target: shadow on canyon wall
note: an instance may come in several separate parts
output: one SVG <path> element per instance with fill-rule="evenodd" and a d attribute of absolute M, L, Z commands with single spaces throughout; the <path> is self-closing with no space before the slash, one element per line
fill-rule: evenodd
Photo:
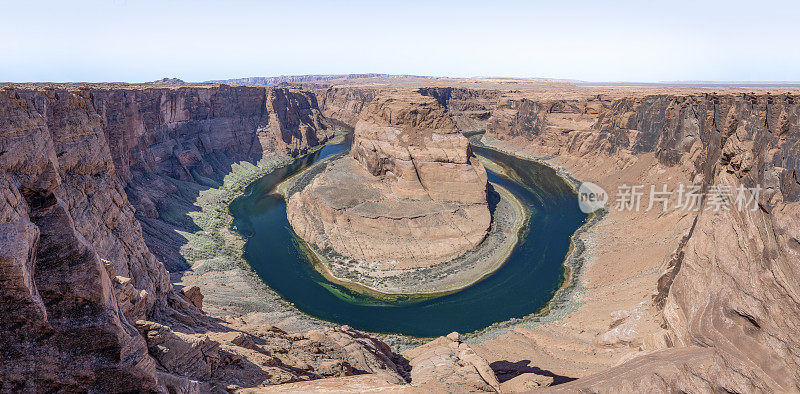
<path fill-rule="evenodd" d="M 186 270 L 189 265 L 179 251 L 188 241 L 175 230 L 192 233 L 202 230 L 188 214 L 201 210 L 195 203 L 203 190 L 220 187 L 236 163 L 246 162 L 254 164 L 268 157 L 285 153 L 294 157 L 327 139 L 328 126 L 324 117 L 320 115 L 314 95 L 285 89 L 271 89 L 221 86 L 215 89 L 149 89 L 141 91 L 101 91 L 92 93 L 92 101 L 105 121 L 105 132 L 119 180 L 123 183 L 130 202 L 136 209 L 136 217 L 142 225 L 143 237 L 150 250 L 163 262 L 169 271 Z"/>
<path fill-rule="evenodd" d="M 532 360 L 521 360 L 516 362 L 504 361 L 497 361 L 490 364 L 491 369 L 492 369 L 497 377 L 499 382 L 502 383 L 524 374 L 534 374 L 553 378 L 552 386 L 577 380 L 577 378 L 573 378 L 556 374 L 550 371 L 541 369 L 530 365 Z"/>

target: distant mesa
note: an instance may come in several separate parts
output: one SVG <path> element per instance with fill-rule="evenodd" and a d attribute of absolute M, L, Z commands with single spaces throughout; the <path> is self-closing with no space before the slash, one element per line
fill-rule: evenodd
<path fill-rule="evenodd" d="M 159 80 L 148 82 L 148 84 L 163 85 L 183 85 L 187 84 L 186 82 L 178 78 L 166 78 L 166 77 Z"/>
<path fill-rule="evenodd" d="M 374 73 L 363 73 L 361 74 L 331 74 L 309 75 L 288 75 L 265 77 L 248 77 L 205 81 L 208 83 L 215 83 L 233 85 L 270 86 L 278 86 L 307 83 L 333 82 L 337 82 L 380 79 L 381 80 L 431 80 L 442 79 L 439 77 L 408 75 L 397 75 Z"/>

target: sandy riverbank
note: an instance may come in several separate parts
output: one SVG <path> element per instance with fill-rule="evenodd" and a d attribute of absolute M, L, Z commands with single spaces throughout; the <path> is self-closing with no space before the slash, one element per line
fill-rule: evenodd
<path fill-rule="evenodd" d="M 172 281 L 178 286 L 199 286 L 204 296 L 204 309 L 209 315 L 225 319 L 241 319 L 249 324 L 270 324 L 279 326 L 288 332 L 302 332 L 332 324 L 304 314 L 268 287 L 252 269 L 242 255 L 246 240 L 230 228 L 233 219 L 229 210 L 230 203 L 245 192 L 247 186 L 267 174 L 300 159 L 281 154 L 263 158 L 256 164 L 245 162 L 234 164 L 221 187 L 201 191 L 195 203 L 199 210 L 188 214 L 200 230 L 193 233 L 179 232 L 188 240 L 179 252 L 192 264 L 189 270 L 171 273 Z"/>
<path fill-rule="evenodd" d="M 383 299 L 393 299 L 399 296 L 412 296 L 427 297 L 438 296 L 458 291 L 475 284 L 493 273 L 505 263 L 518 241 L 520 232 L 527 222 L 529 215 L 527 208 L 509 191 L 498 185 L 492 184 L 493 189 L 499 197 L 490 231 L 480 245 L 457 259 L 430 267 L 415 269 L 370 271 L 354 268 L 347 258 L 324 252 L 308 244 L 304 245 L 316 269 L 329 280 L 347 287 L 353 290 Z"/>
<path fill-rule="evenodd" d="M 620 212 L 613 208 L 614 201 L 610 201 L 609 212 L 597 223 L 583 227 L 573 237 L 573 250 L 566 264 L 570 267 L 578 264 L 567 284 L 551 301 L 548 313 L 519 320 L 500 323 L 468 337 L 476 351 L 490 362 L 507 362 L 516 369 L 530 364 L 564 378 L 577 378 L 603 370 L 639 353 L 662 346 L 663 337 L 660 318 L 651 304 L 660 274 L 692 220 L 691 216 L 680 212 Z M 573 182 L 579 179 L 596 183 L 612 194 L 621 184 L 671 184 L 688 179 L 688 172 L 681 168 L 669 171 L 661 166 L 652 155 L 643 155 L 635 160 L 624 162 L 610 156 L 581 157 L 565 154 L 554 156 L 547 150 L 540 151 L 528 141 L 501 141 L 483 137 L 482 142 L 491 148 L 548 165 Z"/>

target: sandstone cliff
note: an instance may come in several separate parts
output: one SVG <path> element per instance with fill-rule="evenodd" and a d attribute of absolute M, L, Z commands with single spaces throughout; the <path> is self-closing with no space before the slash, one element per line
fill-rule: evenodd
<path fill-rule="evenodd" d="M 315 93 L 318 98 L 319 103 L 319 107 L 325 116 L 341 121 L 351 126 L 355 126 L 359 118 L 361 113 L 380 92 L 378 89 L 363 87 L 354 88 L 344 87 L 330 87 L 323 89 L 315 89 Z"/>
<path fill-rule="evenodd" d="M 372 175 L 385 177 L 391 184 L 394 193 L 416 199 L 423 198 L 471 203 L 486 203 L 486 172 L 471 153 L 468 140 L 461 135 L 449 116 L 434 101 L 421 97 L 413 97 L 408 99 L 384 98 L 374 100 L 356 124 L 351 156 L 361 163 Z"/>
<path fill-rule="evenodd" d="M 714 349 L 713 364 L 691 371 L 709 383 L 685 382 L 685 387 L 712 388 L 721 387 L 730 391 L 790 391 L 800 389 L 800 359 L 789 349 L 799 349 L 796 321 L 800 315 L 798 272 L 800 228 L 800 157 L 797 151 L 800 135 L 798 117 L 800 109 L 791 95 L 744 95 L 736 97 L 708 95 L 703 97 L 655 98 L 638 105 L 637 113 L 655 114 L 644 117 L 642 142 L 634 147 L 645 150 L 654 148 L 660 161 L 673 165 L 684 160 L 692 161 L 706 188 L 712 185 L 728 185 L 735 191 L 739 185 L 764 188 L 755 210 L 703 210 L 698 216 L 685 245 L 678 252 L 683 255 L 669 267 L 664 283 L 673 278 L 664 309 L 664 317 L 669 330 L 669 342 L 675 346 L 709 347 Z"/>
<path fill-rule="evenodd" d="M 0 92 L 0 288 L 0 391 L 211 391 L 292 382 L 294 389 L 345 387 L 421 391 L 454 386 L 473 391 L 538 386 L 543 372 L 558 384 L 570 380 L 553 366 L 589 365 L 576 355 L 599 358 L 607 370 L 553 388 L 566 391 L 672 391 L 787 392 L 800 390 L 798 256 L 800 252 L 800 109 L 794 94 L 626 94 L 553 97 L 499 89 L 423 88 L 409 102 L 393 101 L 377 88 L 327 88 L 314 95 L 293 90 L 218 86 L 167 88 L 71 87 L 3 88 Z M 225 321 L 205 317 L 196 289 L 174 290 L 165 267 L 186 267 L 176 248 L 186 242 L 174 229 L 194 230 L 186 218 L 199 189 L 216 186 L 236 161 L 254 162 L 273 154 L 297 155 L 327 139 L 329 122 L 321 113 L 334 115 L 358 129 L 353 155 L 340 162 L 348 174 L 375 181 L 358 192 L 401 193 L 408 199 L 446 201 L 430 211 L 439 216 L 476 206 L 481 213 L 485 181 L 456 132 L 480 130 L 512 150 L 557 158 L 576 175 L 604 175 L 608 179 L 642 180 L 670 176 L 700 185 L 763 187 L 756 210 L 698 211 L 673 220 L 654 216 L 611 216 L 609 227 L 638 242 L 613 250 L 620 237 L 605 238 L 590 246 L 602 257 L 586 270 L 609 272 L 608 291 L 598 279 L 582 301 L 589 306 L 600 294 L 613 302 L 619 293 L 627 293 L 637 308 L 606 305 L 588 312 L 605 326 L 596 332 L 579 310 L 551 325 L 517 328 L 508 336 L 467 347 L 453 339 L 442 339 L 406 353 L 405 361 L 378 341 L 346 327 L 293 335 L 273 326 L 251 324 L 234 317 Z M 615 262 L 630 257 L 653 272 L 619 279 Z M 328 205 L 350 207 L 347 191 L 334 188 Z M 672 248 L 665 259 L 648 252 L 647 242 L 662 243 L 657 250 Z M 424 167 L 443 164 L 449 169 L 442 178 Z M 464 223 L 442 220 L 439 234 Z M 375 220 L 366 208 L 350 220 Z M 316 213 L 333 224 L 341 212 Z M 320 201 L 308 199 L 296 220 Z M 396 150 L 395 139 L 407 142 L 408 150 Z M 452 177 L 470 175 L 456 188 Z M 643 219 L 654 220 L 658 228 L 641 225 Z M 304 383 L 325 376 L 335 380 Z M 492 370 L 504 372 L 498 383 Z"/>
<path fill-rule="evenodd" d="M 264 155 L 301 153 L 327 138 L 328 132 L 312 95 L 283 89 L 237 88 L 228 87 L 137 89 L 64 87 L 35 89 L 3 88 L 0 92 L 0 189 L 4 201 L 0 215 L 0 324 L 4 333 L 0 345 L 0 391 L 177 391 L 218 390 L 228 384 L 254 385 L 383 371 L 389 380 L 403 382 L 386 346 L 355 331 L 326 331 L 307 338 L 264 327 L 246 327 L 213 319 L 203 315 L 197 291 L 175 291 L 163 263 L 150 250 L 162 252 L 180 247 L 169 206 L 192 201 L 188 193 L 223 177 L 234 160 L 256 161 Z M 276 350 L 288 350 L 287 357 L 271 357 Z M 299 342 L 292 351 L 283 348 L 292 341 Z M 152 233 L 143 233 L 140 221 Z"/>
<path fill-rule="evenodd" d="M 372 375 L 360 375 L 317 380 L 279 385 L 244 391 L 249 393 L 272 392 L 293 392 L 313 393 L 340 392 L 390 392 L 413 393 L 449 392 L 453 393 L 474 392 L 501 392 L 501 388 L 496 376 L 487 362 L 475 353 L 468 344 L 461 342 L 460 333 L 454 332 L 444 337 L 439 337 L 423 345 L 402 353 L 409 372 L 409 384 L 400 385 L 377 378 Z"/>
<path fill-rule="evenodd" d="M 123 189 L 116 177 L 101 121 L 86 91 L 70 92 L 59 90 L 37 92 L 3 89 L 0 93 L 0 147 L 4 198 L 2 222 L 3 246 L 0 260 L 3 337 L 3 385 L 5 390 L 47 390 L 58 387 L 74 390 L 89 388 L 104 391 L 156 388 L 155 363 L 147 355 L 144 341 L 120 311 L 112 290 L 112 285 L 101 260 L 107 252 L 115 257 L 115 268 L 133 280 L 146 295 L 150 306 L 161 300 L 171 288 L 166 270 L 148 251 Z"/>
<path fill-rule="evenodd" d="M 213 89 L 203 88 L 156 89 L 131 90 L 127 89 L 96 91 L 91 92 L 92 100 L 104 122 L 113 161 L 118 174 L 136 211 L 136 217 L 142 224 L 145 239 L 152 252 L 171 270 L 188 268 L 178 252 L 178 246 L 184 242 L 172 229 L 177 227 L 192 231 L 193 223 L 187 223 L 185 213 L 192 210 L 198 187 L 216 187 L 230 170 L 233 163 L 241 161 L 256 162 L 263 157 L 279 152 L 295 155 L 303 153 L 325 140 L 330 132 L 316 107 L 315 97 L 311 94 L 283 89 L 271 89 L 221 86 Z"/>
<path fill-rule="evenodd" d="M 497 106 L 503 92 L 495 89 L 473 89 L 454 87 L 423 87 L 416 89 L 407 88 L 401 89 L 360 86 L 350 87 L 344 85 L 313 89 L 318 98 L 320 110 L 327 116 L 338 120 L 352 126 L 356 125 L 361 114 L 375 98 L 381 95 L 406 96 L 419 94 L 434 98 L 462 132 L 471 132 L 484 130 L 490 117 Z"/>
<path fill-rule="evenodd" d="M 468 143 L 435 100 L 420 96 L 376 98 L 362 114 L 357 124 L 350 157 L 342 158 L 331 164 L 301 192 L 291 197 L 286 210 L 290 222 L 299 236 L 323 249 L 330 248 L 339 254 L 370 264 L 390 262 L 397 269 L 424 267 L 452 260 L 480 243 L 486 235 L 491 219 L 487 203 L 487 180 L 485 170 L 471 153 Z"/>
<path fill-rule="evenodd" d="M 800 315 L 797 278 L 800 231 L 800 156 L 796 150 L 800 135 L 797 99 L 794 95 L 745 94 L 704 94 L 680 96 L 668 95 L 625 98 L 612 101 L 598 97 L 558 104 L 552 101 L 524 100 L 520 103 L 501 105 L 490 120 L 486 135 L 518 145 L 529 144 L 541 155 L 558 154 L 589 163 L 604 157 L 615 157 L 617 167 L 626 168 L 647 155 L 653 155 L 663 168 L 687 168 L 687 180 L 708 188 L 719 184 L 737 191 L 737 187 L 763 187 L 756 210 L 710 210 L 701 208 L 659 280 L 653 306 L 662 313 L 665 339 L 645 356 L 634 359 L 611 370 L 559 387 L 563 390 L 618 391 L 685 391 L 774 392 L 797 391 L 800 383 L 796 322 Z M 564 127 L 562 112 L 573 119 L 573 127 Z"/>
<path fill-rule="evenodd" d="M 615 327 L 627 327 L 637 337 L 628 345 L 652 352 L 606 372 L 563 386 L 564 390 L 725 390 L 741 392 L 798 390 L 796 327 L 792 322 L 798 319 L 797 301 L 798 213 L 798 110 L 794 94 L 703 93 L 649 95 L 638 92 L 616 92 L 612 94 L 554 95 L 503 90 L 491 91 L 457 88 L 422 88 L 420 93 L 436 98 L 464 131 L 485 128 L 487 135 L 509 149 L 544 157 L 558 157 L 557 161 L 580 175 L 632 180 L 655 179 L 657 174 L 675 174 L 682 182 L 729 187 L 763 187 L 757 210 L 716 212 L 703 209 L 691 219 L 679 219 L 678 235 L 667 242 L 676 248 L 669 259 L 639 263 L 660 268 L 665 273 L 646 286 L 656 292 L 652 301 L 642 297 L 665 327 L 650 338 L 639 337 L 632 318 L 611 322 L 609 331 L 598 333 L 598 343 L 625 343 Z M 654 219 L 639 215 L 633 228 L 655 231 L 640 222 Z M 530 333 L 536 340 L 553 340 L 551 336 Z M 469 98 L 466 103 L 452 99 L 455 95 Z M 477 116 L 485 107 L 490 116 Z M 457 120 L 462 112 L 470 122 Z M 508 346 L 500 340 L 490 346 Z M 656 238 L 666 232 L 656 229 Z"/>
<path fill-rule="evenodd" d="M 498 101 L 502 94 L 500 91 L 489 89 L 472 89 L 449 87 L 428 88 L 424 87 L 417 90 L 420 94 L 433 97 L 443 106 L 462 132 L 466 132 L 481 131 L 486 129 L 488 120 L 497 107 Z"/>

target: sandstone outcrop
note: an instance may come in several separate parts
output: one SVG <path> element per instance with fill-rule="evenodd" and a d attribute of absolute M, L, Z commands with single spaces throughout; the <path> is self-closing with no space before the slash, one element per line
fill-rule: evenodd
<path fill-rule="evenodd" d="M 355 88 L 333 87 L 322 89 L 316 89 L 315 93 L 318 99 L 319 107 L 325 116 L 338 120 L 352 127 L 356 125 L 361 114 L 380 93 L 379 89 L 364 87 Z"/>
<path fill-rule="evenodd" d="M 404 90 L 393 100 L 378 88 L 325 88 L 320 109 L 313 94 L 293 90 L 209 85 L 202 87 L 2 87 L 0 93 L 0 210 L 0 391 L 152 391 L 197 392 L 270 388 L 269 384 L 286 383 L 285 390 L 342 389 L 346 391 L 526 390 L 555 384 L 549 390 L 581 391 L 792 392 L 800 387 L 798 344 L 800 233 L 800 156 L 798 152 L 800 108 L 795 94 L 629 94 L 546 97 L 505 89 L 424 88 L 413 96 Z M 701 184 L 763 188 L 754 210 L 701 210 L 689 214 L 687 230 L 664 240 L 678 246 L 661 261 L 648 261 L 655 277 L 634 305 L 607 308 L 608 323 L 596 331 L 579 323 L 584 341 L 571 343 L 566 322 L 514 329 L 513 338 L 467 346 L 454 334 L 397 356 L 382 342 L 344 326 L 297 334 L 231 317 L 224 321 L 203 315 L 202 293 L 187 286 L 182 293 L 174 290 L 162 261 L 172 268 L 186 267 L 176 249 L 185 241 L 174 229 L 193 230 L 186 216 L 199 189 L 217 185 L 235 161 L 254 162 L 273 154 L 297 155 L 322 142 L 329 136 L 329 122 L 320 112 L 340 114 L 342 120 L 357 126 L 353 155 L 336 162 L 322 176 L 333 182 L 312 184 L 325 199 L 302 192 L 293 196 L 290 204 L 302 204 L 293 221 L 311 221 L 314 216 L 346 229 L 346 217 L 364 226 L 380 218 L 367 205 L 352 213 L 353 201 L 371 193 L 380 212 L 407 212 L 401 205 L 378 205 L 386 195 L 397 195 L 429 210 L 413 218 L 427 228 L 426 218 L 451 217 L 434 223 L 456 235 L 472 210 L 484 212 L 486 182 L 457 131 L 480 130 L 509 147 L 541 156 L 559 155 L 572 163 L 596 163 L 593 174 L 623 174 L 637 180 L 640 163 L 655 163 L 652 169 Z M 542 367 L 575 347 L 574 354 L 594 354 L 608 364 L 606 371 L 573 375 L 577 380 L 527 366 Z M 498 363 L 489 346 L 499 346 L 518 356 L 519 372 Z M 413 252 L 444 259 L 457 250 L 426 250 L 415 245 Z M 354 236 L 386 242 L 379 234 L 353 232 Z M 611 277 L 623 290 L 637 279 Z M 641 330 L 655 318 L 657 331 Z M 352 181 L 362 186 L 358 189 L 340 187 Z M 475 241 L 486 227 L 473 229 Z"/>
<path fill-rule="evenodd" d="M 667 276 L 674 277 L 663 311 L 671 343 L 677 346 L 697 346 L 713 348 L 716 354 L 715 367 L 725 372 L 699 371 L 694 373 L 729 391 L 790 391 L 800 388 L 800 359 L 788 349 L 799 349 L 796 320 L 800 314 L 798 274 L 800 227 L 800 158 L 797 151 L 800 134 L 798 123 L 800 109 L 793 95 L 743 95 L 739 97 L 712 96 L 654 100 L 641 106 L 652 112 L 665 100 L 673 107 L 666 110 L 667 116 L 681 113 L 680 122 L 670 122 L 656 141 L 659 159 L 668 163 L 692 160 L 706 187 L 725 184 L 735 190 L 740 186 L 765 188 L 752 209 L 704 210 L 698 215 L 689 238 L 681 250 L 683 256 L 670 267 Z M 706 148 L 696 153 L 697 140 Z"/>
<path fill-rule="evenodd" d="M 172 271 L 189 267 L 177 250 L 186 240 L 175 232 L 175 227 L 191 232 L 196 227 L 184 213 L 194 210 L 194 201 L 200 189 L 218 186 L 233 164 L 240 161 L 253 162 L 278 154 L 299 155 L 326 140 L 332 131 L 316 107 L 316 98 L 308 93 L 277 88 L 273 89 L 219 86 L 210 88 L 188 87 L 165 89 L 124 89 L 91 91 L 90 98 L 103 123 L 115 169 L 141 225 L 147 246 Z"/>
<path fill-rule="evenodd" d="M 392 361 L 397 358 L 385 344 L 348 327 L 332 328 L 311 331 L 305 334 L 290 334 L 274 326 L 247 326 L 247 332 L 228 329 L 223 330 L 213 329 L 200 333 L 188 333 L 176 332 L 164 325 L 148 321 L 138 321 L 135 326 L 146 340 L 149 353 L 157 362 L 159 371 L 174 376 L 184 377 L 197 383 L 203 392 L 218 388 L 223 382 L 232 387 L 255 387 L 325 378 L 369 374 L 391 384 L 404 384 L 403 371 Z M 230 327 L 238 326 L 234 320 Z"/>
<path fill-rule="evenodd" d="M 420 94 L 434 98 L 442 105 L 461 131 L 466 132 L 481 131 L 487 129 L 487 122 L 495 111 L 502 93 L 498 90 L 484 89 L 473 89 L 450 87 L 424 87 L 417 90 Z"/>
<path fill-rule="evenodd" d="M 166 268 L 151 251 L 173 240 L 168 201 L 183 201 L 175 193 L 187 191 L 174 185 L 201 185 L 222 177 L 233 160 L 256 160 L 265 155 L 300 153 L 328 137 L 312 95 L 282 89 L 232 88 L 225 87 L 140 89 L 66 87 L 37 89 L 3 88 L 0 92 L 0 216 L 0 326 L 4 333 L 0 342 L 0 391 L 151 391 L 194 392 L 224 389 L 227 384 L 259 385 L 276 375 L 276 382 L 376 371 L 400 380 L 385 345 L 354 331 L 325 333 L 288 353 L 295 356 L 269 365 L 273 352 L 283 352 L 287 343 L 299 340 L 277 329 L 273 350 L 252 351 L 265 341 L 247 342 L 248 335 L 200 312 L 202 295 L 190 287 L 181 295 L 172 288 Z M 276 374 L 266 372 L 267 367 L 246 360 L 264 359 Z M 139 223 L 145 223 L 145 229 L 152 229 L 149 240 Z"/>
<path fill-rule="evenodd" d="M 461 342 L 458 333 L 452 333 L 444 337 L 439 337 L 426 344 L 402 353 L 410 371 L 408 384 L 401 385 L 381 378 L 377 375 L 359 375 L 273 386 L 250 390 L 244 392 L 391 392 L 414 393 L 449 392 L 453 393 L 472 392 L 501 392 L 500 385 L 488 363 L 474 352 L 469 345 Z"/>
<path fill-rule="evenodd" d="M 118 306 L 109 276 L 98 252 L 112 245 L 119 247 L 114 252 L 116 271 L 133 278 L 138 287 L 157 297 L 170 290 L 167 272 L 152 256 L 142 255 L 147 249 L 121 186 L 117 182 L 99 119 L 85 94 L 51 91 L 39 94 L 2 88 L 0 98 L 0 187 L 3 202 L 0 212 L 1 239 L 0 256 L 0 322 L 3 333 L 0 340 L 2 363 L 0 385 L 2 391 L 94 390 L 99 391 L 154 390 L 157 386 L 154 361 L 147 355 L 145 344 Z M 147 310 L 156 302 L 150 298 Z"/>
<path fill-rule="evenodd" d="M 202 309 L 202 305 L 204 296 L 201 292 L 199 287 L 195 286 L 190 286 L 181 290 L 184 297 L 192 304 L 199 309 Z"/>
<path fill-rule="evenodd" d="M 373 101 L 357 123 L 350 155 L 333 162 L 303 190 L 289 198 L 287 216 L 295 231 L 300 237 L 322 249 L 330 249 L 341 255 L 353 258 L 365 264 L 390 262 L 393 269 L 419 268 L 449 261 L 475 247 L 484 239 L 491 221 L 487 200 L 487 176 L 483 167 L 471 153 L 468 143 L 435 100 L 420 96 L 379 98 Z"/>
<path fill-rule="evenodd" d="M 552 101 L 519 105 L 517 112 L 495 113 L 486 134 L 519 145 L 532 142 L 542 154 L 560 154 L 590 161 L 611 156 L 623 168 L 650 154 L 665 168 L 688 168 L 687 179 L 708 188 L 721 186 L 733 189 L 763 187 L 755 209 L 712 210 L 701 207 L 658 282 L 658 290 L 652 301 L 655 309 L 661 311 L 664 329 L 659 347 L 608 371 L 558 387 L 562 390 L 613 391 L 696 391 L 763 392 L 797 390 L 800 379 L 797 356 L 789 349 L 798 349 L 796 321 L 799 315 L 797 272 L 800 201 L 800 157 L 796 148 L 800 135 L 797 99 L 793 94 L 703 94 L 695 95 L 658 95 L 610 100 L 595 98 L 570 103 L 571 118 L 594 120 L 591 126 L 566 131 L 553 121 Z M 597 338 L 601 345 L 616 335 L 612 330 Z"/>
<path fill-rule="evenodd" d="M 410 376 L 410 384 L 415 387 L 422 387 L 427 390 L 436 391 L 463 392 L 500 392 L 500 385 L 493 371 L 485 360 L 479 356 L 466 344 L 461 342 L 459 334 L 454 332 L 444 337 L 440 337 L 426 344 L 407 351 L 403 353 L 412 368 Z"/>
<path fill-rule="evenodd" d="M 405 89 L 397 92 L 393 89 L 365 86 L 341 86 L 319 87 L 309 86 L 315 93 L 318 98 L 319 106 L 324 115 L 336 119 L 354 127 L 357 123 L 363 111 L 368 108 L 370 103 L 379 96 L 389 94 L 395 96 L 405 96 L 418 94 L 434 98 L 446 112 L 461 132 L 470 132 L 486 130 L 488 121 L 498 104 L 498 100 L 503 96 L 503 92 L 493 89 L 474 89 L 444 86 L 445 87 L 421 87 L 417 89 Z"/>

